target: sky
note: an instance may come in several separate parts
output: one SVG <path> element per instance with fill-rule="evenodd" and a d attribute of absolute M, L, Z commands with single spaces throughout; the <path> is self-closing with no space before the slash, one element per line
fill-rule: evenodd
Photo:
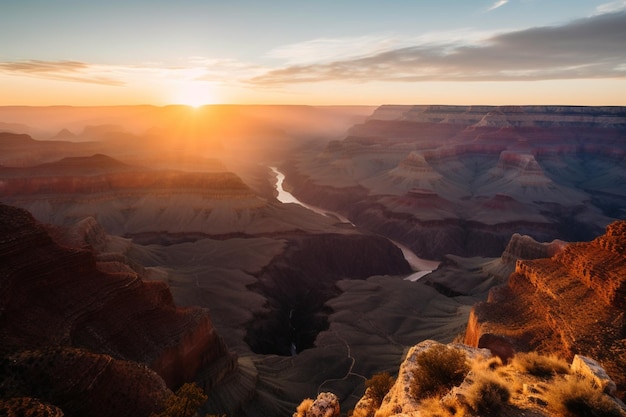
<path fill-rule="evenodd" d="M 211 104 L 215 103 L 254 104 L 370 105 L 393 104 L 492 104 L 626 105 L 626 0 L 229 0 L 98 0 L 1 0 L 0 5 L 0 105 L 58 105 Z"/>

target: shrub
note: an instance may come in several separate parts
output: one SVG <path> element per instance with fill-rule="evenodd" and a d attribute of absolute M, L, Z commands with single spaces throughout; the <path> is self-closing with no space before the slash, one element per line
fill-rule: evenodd
<path fill-rule="evenodd" d="M 151 417 L 193 417 L 197 415 L 197 410 L 203 403 L 207 401 L 207 396 L 202 389 L 194 383 L 184 383 L 176 392 L 176 393 L 167 398 L 164 405 L 165 409 L 161 412 L 157 414 L 151 414 Z"/>
<path fill-rule="evenodd" d="M 394 384 L 395 380 L 390 374 L 386 372 L 382 372 L 374 375 L 364 383 L 367 389 L 366 396 L 373 401 L 376 408 L 380 407 L 385 396 L 389 391 Z"/>
<path fill-rule="evenodd" d="M 314 400 L 310 398 L 305 398 L 296 409 L 296 413 L 293 415 L 296 417 L 302 417 L 306 416 L 307 411 L 310 409 L 314 402 Z"/>
<path fill-rule="evenodd" d="M 475 381 L 473 385 L 469 388 L 466 396 L 466 400 L 471 409 L 481 415 L 492 415 L 500 411 L 505 404 L 510 400 L 511 393 L 505 382 L 494 376 L 480 375 Z"/>
<path fill-rule="evenodd" d="M 441 395 L 454 386 L 458 385 L 462 382 L 469 371 L 469 366 L 466 361 L 466 354 L 459 349 L 449 348 L 445 345 L 435 345 L 419 354 L 416 358 L 418 366 L 413 372 L 414 380 L 411 388 L 413 396 L 418 399 L 430 396 Z"/>
<path fill-rule="evenodd" d="M 574 376 L 560 380 L 551 385 L 547 397 L 549 407 L 562 415 L 569 417 L 621 417 L 624 415 L 614 401 L 594 386 L 593 382 L 580 376 Z"/>
<path fill-rule="evenodd" d="M 456 401 L 447 397 L 443 401 L 433 397 L 424 399 L 420 403 L 419 411 L 421 417 L 463 417 L 465 414 L 464 408 L 460 406 Z"/>
<path fill-rule="evenodd" d="M 557 374 L 568 374 L 570 369 L 568 363 L 554 355 L 547 356 L 538 354 L 537 352 L 529 352 L 527 353 L 517 353 L 512 362 L 513 366 L 521 371 L 540 377 L 548 377 Z"/>

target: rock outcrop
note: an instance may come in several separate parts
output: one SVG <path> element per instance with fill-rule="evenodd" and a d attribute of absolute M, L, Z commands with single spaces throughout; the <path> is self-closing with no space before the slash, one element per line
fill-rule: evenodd
<path fill-rule="evenodd" d="M 340 406 L 338 398 L 335 394 L 328 392 L 321 392 L 314 401 L 306 401 L 299 407 L 297 412 L 293 414 L 293 417 L 340 417 Z"/>
<path fill-rule="evenodd" d="M 283 167 L 288 185 L 300 200 L 337 211 L 360 226 L 389 237 L 409 247 L 419 256 L 429 259 L 440 259 L 447 254 L 463 256 L 500 256 L 513 233 L 521 233 L 542 241 L 557 239 L 572 241 L 590 240 L 612 221 L 622 217 L 626 209 L 626 171 L 624 162 L 626 155 L 626 107 L 488 106 L 381 106 L 363 123 L 353 127 L 344 141 L 333 141 L 320 153 L 303 155 L 290 167 Z"/>
<path fill-rule="evenodd" d="M 55 405 L 71 414 L 109 415 L 112 408 L 117 409 L 116 415 L 146 415 L 158 408 L 160 399 L 167 394 L 166 385 L 173 388 L 202 374 L 209 375 L 206 370 L 217 364 L 232 368 L 234 364 L 232 356 L 216 332 L 206 309 L 175 307 L 168 287 L 165 283 L 143 281 L 137 271 L 131 267 L 111 272 L 102 271 L 92 249 L 61 246 L 53 240 L 47 230 L 22 209 L 0 205 L 0 329 L 4 379 L 0 384 L 4 397 L 35 397 Z M 81 229 L 89 236 L 95 225 L 89 221 Z M 219 381 L 206 380 L 200 382 L 208 387 Z M 91 233 L 92 243 L 103 237 Z M 212 372 L 223 377 L 227 372 Z"/>
<path fill-rule="evenodd" d="M 626 406 L 612 395 L 613 382 L 598 363 L 589 357 L 576 356 L 569 367 L 567 362 L 554 360 L 554 371 L 548 375 L 540 375 L 517 362 L 505 364 L 493 357 L 489 350 L 476 348 L 461 344 L 443 344 L 430 340 L 425 340 L 410 348 L 400 366 L 394 383 L 380 403 L 376 404 L 368 390 L 356 405 L 351 415 L 355 417 L 406 417 L 467 415 L 471 416 L 502 415 L 513 417 L 533 416 L 546 417 L 561 415 L 562 399 L 550 392 L 553 386 L 571 384 L 586 378 L 586 391 L 578 391 L 575 401 L 579 401 L 578 407 L 584 409 L 587 394 L 593 393 L 598 403 L 589 415 L 600 415 L 621 416 L 626 415 Z M 421 362 L 419 356 L 431 354 L 433 348 L 457 352 L 464 356 L 468 372 L 459 382 L 427 398 L 419 398 L 420 380 L 417 376 L 423 363 L 428 363 L 430 367 L 444 369 L 444 364 L 429 361 Z M 432 375 L 432 378 L 445 378 L 445 375 Z"/>
<path fill-rule="evenodd" d="M 498 349 L 508 346 L 508 350 L 551 352 L 570 358 L 577 354 L 584 354 L 597 358 L 617 384 L 618 393 L 623 399 L 626 385 L 623 371 L 626 367 L 626 250 L 626 220 L 609 224 L 605 234 L 589 242 L 568 244 L 550 258 L 517 261 L 515 271 L 510 277 L 507 286 L 494 288 L 491 292 L 487 302 L 476 305 L 471 313 L 464 341 L 474 346 Z"/>

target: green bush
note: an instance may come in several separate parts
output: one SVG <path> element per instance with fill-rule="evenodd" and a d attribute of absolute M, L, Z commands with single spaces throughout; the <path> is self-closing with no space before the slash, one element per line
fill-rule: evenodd
<path fill-rule="evenodd" d="M 420 353 L 416 358 L 418 366 L 413 372 L 414 381 L 411 388 L 413 396 L 418 399 L 424 398 L 429 396 L 442 395 L 451 388 L 462 383 L 470 368 L 467 362 L 467 358 L 465 353 L 459 349 L 449 348 L 445 345 L 434 345 L 431 348 Z"/>
<path fill-rule="evenodd" d="M 548 377 L 557 374 L 568 374 L 570 369 L 568 363 L 554 355 L 545 356 L 533 351 L 534 352 L 522 353 L 517 353 L 512 362 L 513 366 L 522 371 L 540 377 Z"/>
<path fill-rule="evenodd" d="M 624 416 L 617 404 L 595 386 L 592 381 L 579 376 L 572 376 L 563 379 L 551 385 L 548 394 L 547 399 L 549 407 L 562 415 L 569 417 L 622 417 Z"/>
<path fill-rule="evenodd" d="M 366 380 L 365 385 L 367 389 L 366 396 L 371 399 L 374 403 L 375 407 L 380 407 L 385 396 L 389 391 L 394 384 L 395 380 L 390 374 L 386 372 L 381 372 L 383 373 L 378 373 L 372 376 L 370 379 Z"/>

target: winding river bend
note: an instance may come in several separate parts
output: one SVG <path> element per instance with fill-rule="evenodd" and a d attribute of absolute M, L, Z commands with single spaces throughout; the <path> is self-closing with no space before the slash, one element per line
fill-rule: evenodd
<path fill-rule="evenodd" d="M 348 223 L 354 226 L 350 220 L 338 213 L 326 210 L 322 208 L 314 206 L 301 202 L 293 194 L 283 189 L 283 183 L 286 176 L 275 167 L 269 167 L 276 176 L 276 182 L 275 187 L 278 193 L 277 199 L 282 203 L 298 204 L 307 209 L 324 216 L 331 216 L 336 218 L 343 223 Z M 438 267 L 441 262 L 430 260 L 426 260 L 419 257 L 407 247 L 397 242 L 389 240 L 402 251 L 404 257 L 412 268 L 414 273 L 406 277 L 405 280 L 416 281 L 428 274 Z"/>

